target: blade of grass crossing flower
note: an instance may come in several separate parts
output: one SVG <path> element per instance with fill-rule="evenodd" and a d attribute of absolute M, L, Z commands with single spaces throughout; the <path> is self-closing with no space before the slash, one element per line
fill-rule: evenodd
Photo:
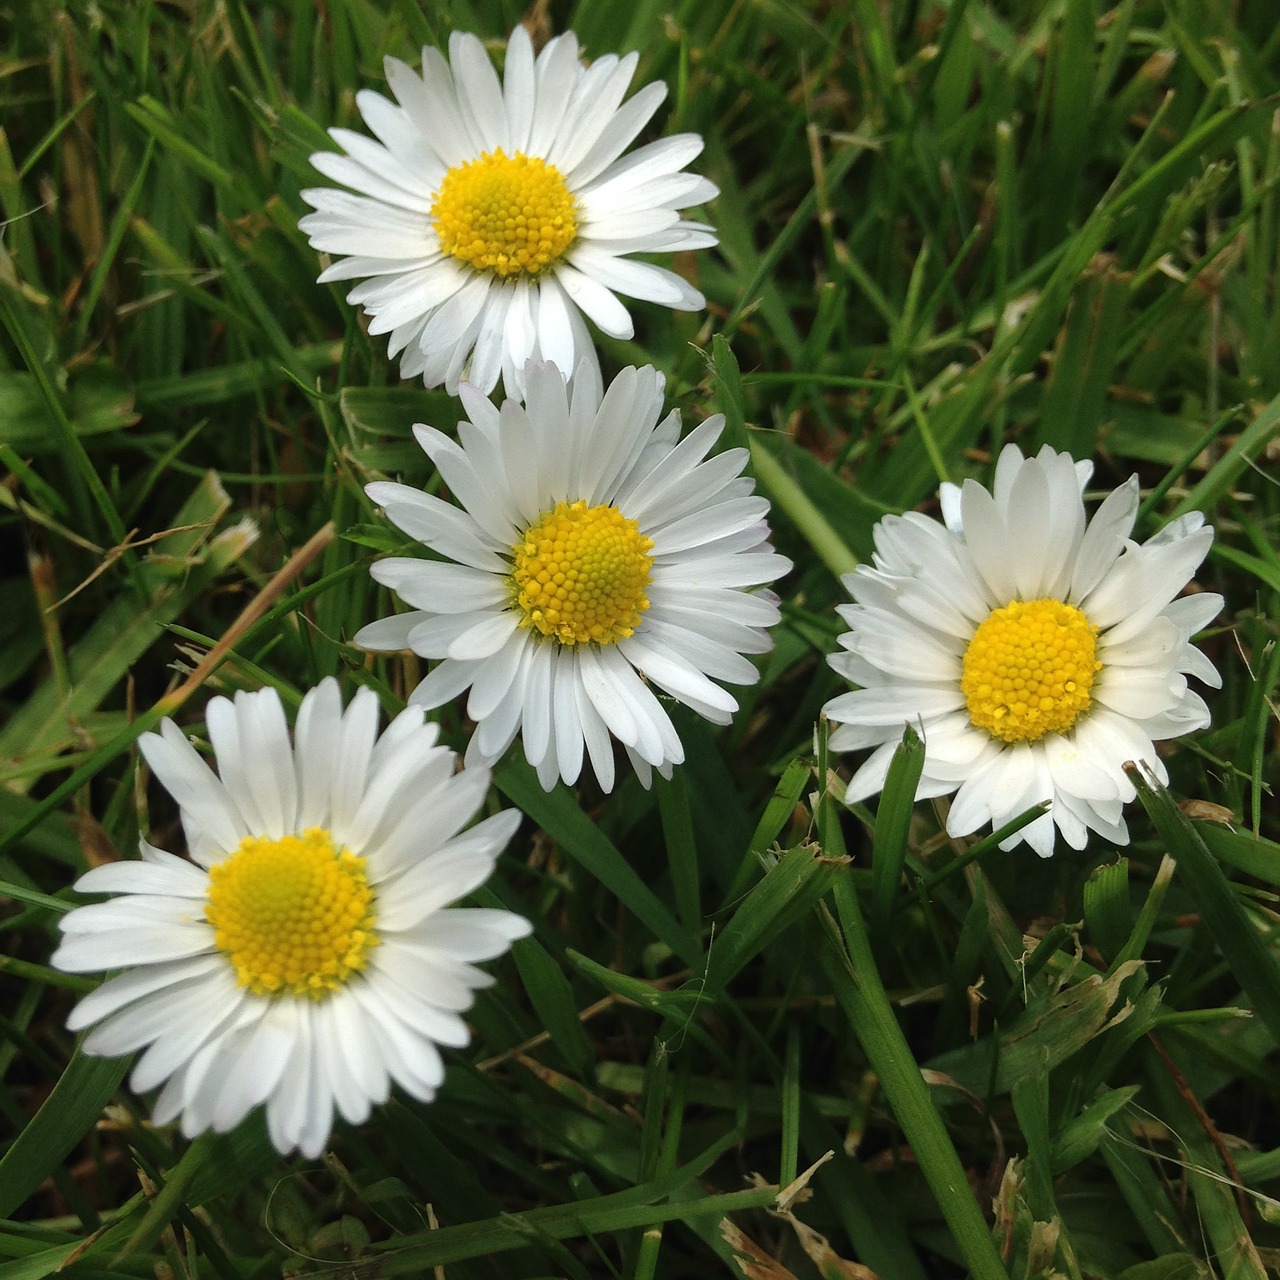
<path fill-rule="evenodd" d="M 1201 916 L 1237 980 L 1252 1000 L 1257 1015 L 1280 1041 L 1280 963 L 1264 941 L 1261 923 L 1252 919 L 1192 823 L 1177 806 L 1167 791 L 1135 765 L 1125 769 L 1138 791 L 1139 798 L 1178 864 L 1178 872 L 1192 895 Z"/>
<path fill-rule="evenodd" d="M 1000 843 L 1048 811 L 1050 802 L 1044 801 L 1033 806 L 988 836 L 979 841 L 938 871 L 922 879 L 922 890 L 930 892 L 955 873 L 964 869 L 999 847 Z"/>
<path fill-rule="evenodd" d="M 31 906 L 41 908 L 59 914 L 72 910 L 76 904 L 6 880 L 0 880 L 0 897 L 8 897 Z"/>
<path fill-rule="evenodd" d="M 529 764 L 511 756 L 494 770 L 494 782 L 504 795 L 548 832 L 572 858 L 610 890 L 623 906 L 688 965 L 701 968 L 701 948 L 607 838 L 582 811 L 566 788 L 560 787 L 549 793 L 543 790 Z"/>
<path fill-rule="evenodd" d="M 98 983 L 94 980 L 69 974 L 13 956 L 0 953 L 0 973 L 8 973 L 33 983 L 68 990 L 80 995 L 96 989 Z M 10 888 L 6 884 L 0 891 L 1 895 L 10 896 Z M 6 1066 L 6 1054 L 0 1052 L 0 1066 Z M 73 904 L 65 903 L 63 909 L 70 909 Z M 62 902 L 58 898 L 51 901 Z"/>
<path fill-rule="evenodd" d="M 870 918 L 873 939 L 879 942 L 883 940 L 892 918 L 894 905 L 901 883 L 916 792 L 923 769 L 925 749 L 921 738 L 911 726 L 907 726 L 900 744 L 894 753 L 878 805 L 872 847 L 872 890 Z"/>
<path fill-rule="evenodd" d="M 817 909 L 823 936 L 823 966 L 850 1027 L 879 1078 L 884 1094 L 938 1203 L 961 1256 L 974 1280 L 1007 1280 L 1007 1273 L 994 1247 L 983 1213 L 970 1189 L 966 1173 L 894 1013 L 878 971 L 852 880 L 846 874 L 835 881 L 835 895 L 839 924 L 821 904 Z M 819 829 L 824 849 L 841 855 L 845 852 L 832 796 L 826 792 L 819 805 Z"/>

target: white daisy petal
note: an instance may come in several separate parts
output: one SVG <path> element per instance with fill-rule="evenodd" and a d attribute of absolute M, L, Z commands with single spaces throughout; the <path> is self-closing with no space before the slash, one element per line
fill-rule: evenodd
<path fill-rule="evenodd" d="M 352 639 L 354 643 L 366 649 L 391 652 L 410 648 L 409 636 L 415 626 L 429 616 L 423 611 L 408 611 L 403 614 L 387 616 L 361 627 Z"/>
<path fill-rule="evenodd" d="M 700 714 L 716 723 L 728 724 L 738 704 L 730 694 L 685 661 L 648 645 L 640 637 L 634 636 L 619 643 L 619 650 L 647 680 L 657 685 L 673 697 L 697 710 Z"/>
<path fill-rule="evenodd" d="M 164 1020 L 162 1032 L 140 1055 L 130 1077 L 130 1086 L 136 1093 L 148 1092 L 178 1072 L 212 1040 L 241 1025 L 245 1018 L 248 1001 L 237 989 L 220 958 L 199 984 L 192 984 L 188 998 L 173 1006 Z M 138 1012 L 145 1012 L 145 1006 L 140 1004 Z"/>
<path fill-rule="evenodd" d="M 398 162 L 403 172 L 410 174 L 421 184 L 436 182 L 443 174 L 445 165 L 429 142 L 416 127 L 409 112 L 372 90 L 361 90 L 356 93 L 356 104 L 366 124 Z"/>
<path fill-rule="evenodd" d="M 110 979 L 82 998 L 67 1019 L 68 1030 L 78 1031 L 155 992 L 196 982 L 208 975 L 219 962 L 207 956 L 197 956 L 182 962 L 131 969 Z"/>
<path fill-rule="evenodd" d="M 479 38 L 470 33 L 455 32 L 450 35 L 449 47 L 451 68 L 464 120 L 470 127 L 475 142 L 482 152 L 511 147 L 502 89 L 499 80 Z"/>
<path fill-rule="evenodd" d="M 491 607 L 502 603 L 502 594 L 491 573 L 458 564 L 391 558 L 375 563 L 373 574 L 375 580 L 395 591 L 407 602 L 424 611 L 460 612 Z"/>
<path fill-rule="evenodd" d="M 295 1149 L 313 1158 L 327 1146 L 335 1112 L 356 1125 L 386 1098 L 392 1078 L 418 1099 L 430 1100 L 444 1075 L 437 1045 L 465 1045 L 469 1033 L 463 1017 L 478 990 L 493 980 L 473 963 L 499 956 L 530 927 L 505 911 L 449 909 L 485 880 L 522 819 L 510 809 L 471 825 L 490 787 L 488 770 L 461 769 L 417 707 L 405 711 L 379 736 L 377 698 L 364 687 L 344 712 L 336 682 L 329 678 L 303 697 L 292 742 L 274 689 L 212 700 L 205 712 L 220 776 L 215 776 L 169 720 L 143 746 L 158 776 L 180 801 L 189 845 L 221 848 L 208 872 L 142 841 L 142 861 L 110 864 L 83 875 L 78 888 L 114 897 L 67 912 L 53 964 L 72 972 L 124 969 L 78 1003 L 67 1025 L 85 1031 L 84 1052 L 111 1056 L 142 1050 L 130 1082 L 140 1092 L 163 1086 L 154 1108 L 158 1124 L 179 1119 L 184 1135 L 228 1130 L 265 1104 L 270 1139 L 284 1155 Z"/>
<path fill-rule="evenodd" d="M 172 721 L 166 720 L 161 725 L 159 734 L 145 733 L 139 737 L 139 749 L 153 772 L 178 803 L 184 815 L 184 826 L 195 826 L 207 833 L 214 848 L 232 850 L 249 831 L 245 818 L 222 782 L 208 767 L 185 736 Z"/>
<path fill-rule="evenodd" d="M 668 94 L 666 84 L 658 82 L 645 86 L 615 111 L 589 151 L 574 168 L 572 176 L 575 183 L 580 189 L 586 187 L 621 155 L 650 120 Z"/>
<path fill-rule="evenodd" d="M 612 791 L 616 775 L 613 742 L 609 729 L 592 702 L 584 685 L 580 680 L 574 682 L 572 686 L 576 700 L 576 723 L 580 728 L 582 741 L 601 790 L 607 794 Z M 554 774 L 551 783 L 543 782 L 544 787 L 550 789 L 554 779 Z M 643 772 L 640 780 L 647 786 Z"/>
<path fill-rule="evenodd" d="M 695 291 L 684 280 L 673 273 L 646 263 L 622 258 L 594 248 L 587 240 L 569 252 L 568 260 L 577 271 L 606 288 L 628 296 L 686 310 L 697 309 L 692 305 L 686 305 Z"/>
<path fill-rule="evenodd" d="M 599 328 L 610 337 L 626 340 L 634 336 L 634 327 L 629 312 L 609 288 L 599 281 L 573 267 L 567 262 L 561 262 L 555 269 L 555 278 L 567 297 Z"/>
<path fill-rule="evenodd" d="M 464 163 L 471 152 L 448 65 L 437 49 L 424 49 L 421 77 L 405 63 L 393 58 L 384 59 L 384 70 L 388 84 L 410 121 L 417 129 L 424 145 L 438 155 L 445 166 Z"/>
<path fill-rule="evenodd" d="M 577 185 L 576 176 L 577 167 L 589 154 L 620 106 L 639 60 L 638 53 L 632 52 L 620 58 L 616 55 L 605 55 L 595 59 L 577 83 L 556 141 L 548 153 L 548 158 Z"/>
<path fill-rule="evenodd" d="M 1039 801 L 1050 801 L 1050 810 L 1001 844 L 1007 849 L 1022 843 L 1049 857 L 1057 832 L 1069 847 L 1083 849 L 1090 831 L 1118 845 L 1128 842 L 1121 807 L 1136 795 L 1122 768 L 1128 760 L 1146 760 L 1164 776 L 1153 744 L 1208 725 L 1208 707 L 1186 684 L 1189 675 L 1215 687 L 1221 682 L 1213 665 L 1189 640 L 1222 608 L 1219 596 L 1178 596 L 1210 547 L 1212 532 L 1199 517 L 1173 522 L 1144 546 L 1128 541 L 1139 503 L 1136 478 L 1112 492 L 1087 521 L 1082 494 L 1093 468 L 1047 446 L 1029 460 L 1012 444 L 1000 452 L 990 492 L 973 480 L 941 486 L 941 524 L 916 513 L 887 517 L 874 528 L 875 560 L 842 579 L 855 602 L 837 610 L 849 627 L 828 663 L 856 687 L 824 705 L 836 751 L 873 749 L 846 787 L 849 802 L 864 800 L 882 788 L 892 756 L 907 724 L 922 734 L 926 754 L 917 799 L 954 793 L 947 820 L 948 834 L 964 837 L 987 825 L 999 828 Z"/>
<path fill-rule="evenodd" d="M 581 707 L 587 704 L 586 694 L 582 687 L 577 651 L 562 646 L 555 654 L 553 672 L 552 711 L 552 729 L 555 747 L 554 757 L 559 767 L 559 777 L 572 786 L 580 774 L 584 753 L 584 732 Z M 539 777 L 545 790 L 551 790 L 555 780 L 554 773 L 549 777 L 540 770 Z"/>
<path fill-rule="evenodd" d="M 1135 477 L 1132 481 L 1109 494 L 1089 523 L 1080 546 L 1072 576 L 1069 599 L 1075 602 L 1085 599 L 1111 569 L 1120 555 L 1133 525 L 1139 500 L 1138 488 Z"/>
<path fill-rule="evenodd" d="M 494 548 L 490 540 L 470 522 L 466 521 L 454 507 L 438 498 L 400 485 L 393 486 L 372 484 L 366 487 L 372 500 L 381 503 L 389 520 L 404 532 L 421 541 L 428 539 L 447 547 L 449 557 L 462 564 L 486 571 L 493 571 L 498 565 L 498 552 L 504 548 Z M 401 492 L 380 497 L 376 490 L 393 488 Z"/>
<path fill-rule="evenodd" d="M 74 888 L 81 893 L 128 893 L 202 899 L 207 889 L 208 876 L 192 864 L 166 854 L 164 863 L 136 861 L 108 863 L 92 869 L 78 879 Z"/>
<path fill-rule="evenodd" d="M 652 367 L 624 369 L 605 390 L 588 362 L 580 362 L 572 387 L 556 365 L 530 363 L 522 373 L 528 402 L 507 401 L 497 410 L 472 396 L 454 442 L 427 428 L 417 433 L 458 502 L 457 520 L 444 521 L 435 500 L 412 509 L 432 515 L 400 521 L 443 560 L 386 559 L 373 566 L 374 577 L 417 606 L 413 624 L 370 633 L 379 645 L 401 640 L 425 657 L 441 659 L 411 695 L 413 704 L 434 707 L 469 689 L 466 714 L 478 724 L 467 751 L 470 762 L 495 762 L 519 736 L 544 789 L 576 781 L 587 758 L 605 792 L 615 783 L 614 738 L 641 764 L 642 781 L 683 761 L 684 751 L 670 717 L 648 682 L 715 724 L 727 724 L 739 705 L 722 683 L 753 684 L 759 671 L 745 656 L 770 649 L 768 629 L 780 619 L 777 596 L 757 589 L 791 569 L 768 545 L 767 502 L 753 493 L 744 449 L 707 457 L 724 424 L 717 414 L 680 441 L 677 415 L 663 416 L 663 379 Z M 369 494 L 399 512 L 412 508 L 398 486 L 373 485 Z M 505 549 L 488 536 L 498 514 L 513 523 Z M 959 659 L 940 645 L 934 666 L 948 675 Z M 486 565 L 471 551 L 478 545 L 494 556 Z M 455 557 L 453 547 L 466 548 L 467 564 Z"/>
<path fill-rule="evenodd" d="M 301 829 L 323 825 L 328 821 L 335 776 L 344 765 L 340 752 L 340 742 L 343 707 L 337 681 L 330 677 L 308 692 L 299 708 L 294 735 L 294 756 L 300 789 L 298 824 Z M 411 619 L 413 615 L 402 615 L 394 621 L 401 622 Z"/>

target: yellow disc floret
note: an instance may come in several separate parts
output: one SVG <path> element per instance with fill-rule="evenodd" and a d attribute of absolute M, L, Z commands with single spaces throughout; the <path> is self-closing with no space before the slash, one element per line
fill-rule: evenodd
<path fill-rule="evenodd" d="M 978 627 L 963 656 L 961 686 L 973 724 L 1006 742 L 1035 741 L 1046 734 L 1068 732 L 1091 704 L 1090 689 L 1102 664 L 1096 660 L 1096 629 L 1079 609 L 1051 597 L 1030 601 L 1015 601 L 992 612 Z"/>
<path fill-rule="evenodd" d="M 431 218 L 443 252 L 479 270 L 503 277 L 536 274 L 559 259 L 577 237 L 574 200 L 560 171 L 543 160 L 517 152 L 509 158 L 501 148 L 447 170 L 431 207 Z"/>
<path fill-rule="evenodd" d="M 512 600 L 522 614 L 520 624 L 566 645 L 586 643 L 610 644 L 633 634 L 649 604 L 645 591 L 651 575 L 653 542 L 641 534 L 637 523 L 609 505 L 591 506 L 581 500 L 571 503 L 562 502 L 527 530 L 523 539 L 513 547 Z"/>
<path fill-rule="evenodd" d="M 280 838 L 249 836 L 226 859 L 212 866 L 205 915 L 215 932 L 215 943 L 234 967 L 239 984 L 258 995 L 271 996 L 287 993 L 321 999 L 339 988 L 366 965 L 369 950 L 377 944 L 373 891 L 368 884 L 365 859 L 337 846 L 328 831 L 316 828 Z"/>

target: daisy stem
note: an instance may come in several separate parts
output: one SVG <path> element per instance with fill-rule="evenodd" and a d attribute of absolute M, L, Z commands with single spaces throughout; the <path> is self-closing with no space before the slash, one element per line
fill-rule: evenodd
<path fill-rule="evenodd" d="M 760 483 L 772 499 L 789 517 L 823 562 L 837 578 L 857 569 L 858 560 L 803 490 L 766 448 L 753 438 L 749 442 L 753 466 Z"/>
<path fill-rule="evenodd" d="M 990 1230 L 912 1052 L 901 1029 L 876 966 L 866 926 L 851 877 L 845 874 L 834 881 L 838 924 L 824 904 L 818 908 L 826 936 L 823 963 L 835 995 L 876 1076 L 922 1172 L 930 1186 L 973 1280 L 1007 1280 L 1007 1273 L 992 1240 Z M 819 808 L 819 831 L 824 852 L 830 857 L 844 854 L 844 844 L 830 793 L 823 795 Z"/>

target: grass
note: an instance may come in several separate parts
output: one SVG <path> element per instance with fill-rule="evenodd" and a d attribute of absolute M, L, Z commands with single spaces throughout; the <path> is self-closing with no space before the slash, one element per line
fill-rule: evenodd
<path fill-rule="evenodd" d="M 324 675 L 374 686 L 391 713 L 420 674 L 403 658 L 373 660 L 348 641 L 391 605 L 367 565 L 400 542 L 362 493 L 371 478 L 429 479 L 410 424 L 454 425 L 456 402 L 399 380 L 295 227 L 324 127 L 358 125 L 355 90 L 382 86 L 382 60 L 471 29 L 498 43 L 525 13 L 505 1 L 101 2 L 12 6 L 0 57 L 0 534 L 5 550 L 0 645 L 0 1071 L 7 1142 L 0 1157 L 0 1279 L 111 1276 L 761 1277 L 1261 1278 L 1280 1265 L 1280 972 L 1276 693 L 1280 675 L 1280 373 L 1280 42 L 1268 0 L 986 0 L 534 5 L 538 30 L 575 29 L 589 54 L 640 49 L 639 82 L 663 78 L 672 90 L 658 127 L 702 132 L 721 247 L 677 263 L 709 296 L 703 316 L 639 306 L 637 340 L 602 343 L 604 366 L 656 362 L 687 422 L 718 411 L 750 451 L 780 547 L 794 560 L 774 649 L 730 730 L 676 714 L 689 760 L 665 786 L 543 791 L 517 754 L 496 770 L 496 793 L 529 816 L 481 901 L 518 909 L 536 922 L 471 1012 L 474 1035 L 432 1107 L 395 1099 L 358 1130 L 340 1125 L 323 1161 L 281 1160 L 256 1118 L 229 1135 L 184 1142 L 121 1086 L 127 1062 L 82 1057 L 62 1024 L 84 981 L 48 968 L 58 920 L 85 865 L 180 839 L 169 802 L 148 784 L 133 742 L 168 713 L 198 736 L 210 695 L 273 684 L 290 707 Z M 1142 539 L 1181 513 L 1203 511 L 1218 533 L 1199 581 L 1228 602 L 1204 645 L 1224 675 L 1210 729 L 1169 751 L 1170 794 L 1142 781 L 1123 854 L 1101 841 L 1043 862 L 985 839 L 947 841 L 932 805 L 912 806 L 910 741 L 879 804 L 846 812 L 826 790 L 830 770 L 848 774 L 813 726 L 840 683 L 822 659 L 835 645 L 841 574 L 870 555 L 872 523 L 886 511 L 933 510 L 940 479 L 983 478 L 1005 440 L 1093 457 L 1099 491 L 1140 474 Z M 777 1194 L 831 1152 L 800 1195 Z M 445 736 L 466 740 L 457 710 L 444 709 Z"/>

